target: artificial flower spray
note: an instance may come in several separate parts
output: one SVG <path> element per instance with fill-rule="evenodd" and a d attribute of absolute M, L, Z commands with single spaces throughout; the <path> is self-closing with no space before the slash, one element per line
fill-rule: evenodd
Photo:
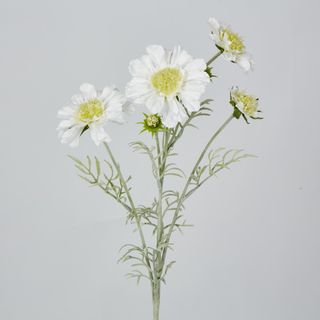
<path fill-rule="evenodd" d="M 174 265 L 175 261 L 169 258 L 168 250 L 173 248 L 172 237 L 174 232 L 189 226 L 184 219 L 185 201 L 210 179 L 239 160 L 251 156 L 239 150 L 228 150 L 213 147 L 214 141 L 233 119 L 243 119 L 246 124 L 251 119 L 260 119 L 257 98 L 234 86 L 226 96 L 226 101 L 230 109 L 230 114 L 205 142 L 202 152 L 195 156 L 196 162 L 187 174 L 170 161 L 173 155 L 177 156 L 175 147 L 185 132 L 194 126 L 194 120 L 211 114 L 210 104 L 212 99 L 201 99 L 207 87 L 212 84 L 214 77 L 212 66 L 220 56 L 249 72 L 252 68 L 252 61 L 240 36 L 213 18 L 209 18 L 210 34 L 217 50 L 207 62 L 200 58 L 194 58 L 179 46 L 169 50 L 159 45 L 148 46 L 144 55 L 139 59 L 133 60 L 128 67 L 132 78 L 123 94 L 116 88 L 107 86 L 100 91 L 90 84 L 80 85 L 80 93 L 73 96 L 70 104 L 59 111 L 58 116 L 62 119 L 57 129 L 60 141 L 74 147 L 78 145 L 82 135 L 89 133 L 96 146 L 103 145 L 108 156 L 104 161 L 88 156 L 84 161 L 71 156 L 82 179 L 92 186 L 95 186 L 116 202 L 123 208 L 128 220 L 136 226 L 138 237 L 137 243 L 122 246 L 119 261 L 130 263 L 132 268 L 127 276 L 138 280 L 144 279 L 150 282 L 153 311 L 153 320 L 159 320 L 161 289 L 161 285 L 165 283 L 168 270 Z M 105 130 L 109 121 L 124 124 L 124 115 L 135 104 L 138 110 L 144 106 L 146 111 L 141 113 L 140 131 L 152 135 L 153 145 L 148 145 L 142 141 L 131 142 L 132 150 L 144 153 L 151 163 L 151 172 L 158 191 L 151 204 L 138 204 L 132 195 L 130 183 L 131 178 L 122 169 L 121 162 L 111 150 L 111 138 Z M 170 175 L 183 180 L 183 188 L 179 190 L 172 190 L 167 180 Z"/>

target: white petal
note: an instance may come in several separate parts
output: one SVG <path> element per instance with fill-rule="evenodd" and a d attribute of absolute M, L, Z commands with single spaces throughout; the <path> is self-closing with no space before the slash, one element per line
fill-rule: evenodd
<path fill-rule="evenodd" d="M 79 134 L 75 136 L 74 140 L 70 143 L 70 147 L 77 147 L 79 144 L 80 140 L 81 130 Z"/>
<path fill-rule="evenodd" d="M 225 45 L 221 40 L 219 35 L 220 34 L 216 32 L 212 32 L 211 31 L 210 36 L 216 44 L 217 45 L 222 48 L 225 49 Z"/>
<path fill-rule="evenodd" d="M 138 105 L 140 104 L 141 105 L 145 104 L 148 99 L 152 96 L 154 95 L 154 90 L 148 90 L 150 91 L 146 91 L 142 94 L 141 92 L 139 95 L 140 96 L 131 96 L 134 103 Z M 131 97 L 129 96 L 131 95 L 127 94 L 128 97 Z"/>
<path fill-rule="evenodd" d="M 163 109 L 162 115 L 161 113 L 163 123 L 167 128 L 171 128 L 176 127 L 177 123 L 181 122 L 186 118 L 186 114 L 181 104 L 175 99 L 174 99 L 167 100 L 166 106 Z"/>
<path fill-rule="evenodd" d="M 231 89 L 231 94 L 232 96 L 236 95 L 239 91 L 239 88 L 237 86 L 233 86 Z"/>
<path fill-rule="evenodd" d="M 213 30 L 219 30 L 220 26 L 219 22 L 214 18 L 212 17 L 210 17 L 208 21 L 210 26 Z"/>
<path fill-rule="evenodd" d="M 63 133 L 61 136 L 61 143 L 66 144 L 70 144 L 70 146 L 77 146 L 79 142 L 79 138 L 82 131 L 83 130 L 83 126 L 75 126 L 73 127 L 72 127 L 63 132 Z"/>
<path fill-rule="evenodd" d="M 85 83 L 80 86 L 80 91 L 84 98 L 87 100 L 93 99 L 97 97 L 97 93 L 95 87 L 93 85 L 86 83 Z"/>
<path fill-rule="evenodd" d="M 167 128 L 174 128 L 178 123 L 177 119 L 172 115 L 174 114 L 169 114 L 171 113 L 167 114 L 163 116 L 162 115 L 162 119 L 163 125 Z"/>
<path fill-rule="evenodd" d="M 75 108 L 73 107 L 68 106 L 63 108 L 58 111 L 58 117 L 61 118 L 72 118 L 75 112 Z"/>
<path fill-rule="evenodd" d="M 253 69 L 253 62 L 251 58 L 248 54 L 243 54 L 237 58 L 236 63 L 246 72 L 247 72 Z"/>
<path fill-rule="evenodd" d="M 126 101 L 126 98 L 120 92 L 115 89 L 114 88 L 104 100 L 107 115 L 110 112 L 117 112 L 122 113 L 123 106 Z"/>
<path fill-rule="evenodd" d="M 226 52 L 226 50 L 223 54 L 223 56 L 227 61 L 236 62 L 236 60 L 239 58 L 236 55 L 230 52 Z"/>
<path fill-rule="evenodd" d="M 123 112 L 128 114 L 132 114 L 135 110 L 135 105 L 133 103 L 127 102 L 123 105 Z"/>
<path fill-rule="evenodd" d="M 136 77 L 140 77 L 148 79 L 150 76 L 153 70 L 154 69 L 149 69 L 149 67 L 142 61 L 137 59 L 132 61 L 131 61 L 129 65 L 129 71 L 132 76 Z"/>
<path fill-rule="evenodd" d="M 180 93 L 182 97 L 191 97 L 194 99 L 199 99 L 200 97 L 204 92 L 206 87 L 206 83 L 202 81 L 189 80 L 191 81 L 186 81 L 181 89 L 181 91 Z"/>
<path fill-rule="evenodd" d="M 128 83 L 133 86 L 135 85 L 140 86 L 150 87 L 150 81 L 149 79 L 145 79 L 140 77 L 133 77 L 131 81 Z"/>
<path fill-rule="evenodd" d="M 171 56 L 170 63 L 172 66 L 176 66 L 183 67 L 183 66 L 191 61 L 192 61 L 192 56 L 188 54 L 185 50 L 182 50 L 180 46 L 176 46 L 173 50 Z"/>
<path fill-rule="evenodd" d="M 157 68 L 158 70 L 159 66 L 155 66 L 150 56 L 146 55 L 143 55 L 141 58 L 142 63 L 146 66 L 149 71 L 150 69 L 150 73 L 153 73 Z"/>
<path fill-rule="evenodd" d="M 111 112 L 117 112 L 122 113 L 123 108 L 123 104 L 124 104 L 121 100 L 117 101 L 119 100 L 115 100 L 111 101 L 107 104 L 106 109 L 106 113 Z"/>
<path fill-rule="evenodd" d="M 102 126 L 103 125 L 91 125 L 89 129 L 90 129 L 90 134 L 92 139 L 97 146 L 102 142 L 104 141 L 106 142 L 110 142 L 111 140 L 110 136 L 107 134 Z"/>
<path fill-rule="evenodd" d="M 140 103 L 144 103 L 146 98 L 150 96 L 150 95 L 154 93 L 154 89 L 151 86 L 149 82 L 141 80 L 141 78 L 134 78 L 127 84 L 126 89 L 126 96 L 130 99 L 132 99 L 135 103 L 139 104 Z"/>
<path fill-rule="evenodd" d="M 165 50 L 162 46 L 156 45 L 151 45 L 146 48 L 146 50 L 152 61 L 154 66 L 160 68 L 165 66 L 167 62 L 166 59 L 166 54 Z"/>
<path fill-rule="evenodd" d="M 183 103 L 187 110 L 190 112 L 198 111 L 200 108 L 200 101 L 198 100 L 187 99 L 183 99 Z"/>
<path fill-rule="evenodd" d="M 161 111 L 163 107 L 164 101 L 164 97 L 161 96 L 155 93 L 152 95 L 150 95 L 145 104 L 149 111 L 154 114 L 157 113 L 161 113 Z"/>
<path fill-rule="evenodd" d="M 72 119 L 68 119 L 60 121 L 59 126 L 58 124 L 57 130 L 66 129 L 72 127 L 74 124 L 74 120 Z"/>
<path fill-rule="evenodd" d="M 229 39 L 228 35 L 229 34 L 225 33 L 224 32 L 223 41 L 225 47 L 223 47 L 227 50 L 230 48 L 231 42 Z"/>
<path fill-rule="evenodd" d="M 106 119 L 117 123 L 119 124 L 123 124 L 124 122 L 123 114 L 121 110 L 120 112 L 114 111 L 108 111 L 106 115 Z"/>
<path fill-rule="evenodd" d="M 111 98 L 113 94 L 115 89 L 114 86 L 110 87 L 109 86 L 105 86 L 101 93 L 99 97 L 100 100 L 105 101 Z"/>
<path fill-rule="evenodd" d="M 170 128 L 172 128 L 176 126 L 178 122 L 176 118 L 174 113 L 170 111 L 168 104 L 166 104 L 164 108 L 162 110 L 161 116 L 162 120 L 162 124 L 163 123 L 165 127 Z"/>
<path fill-rule="evenodd" d="M 186 70 L 189 72 L 199 71 L 203 71 L 205 70 L 207 66 L 205 61 L 202 59 L 194 59 L 188 63 L 185 67 L 185 71 Z"/>
<path fill-rule="evenodd" d="M 83 103 L 84 101 L 85 103 L 85 101 L 84 97 L 80 94 L 76 94 L 71 97 L 71 102 L 75 105 L 79 105 Z"/>
<path fill-rule="evenodd" d="M 208 75 L 205 71 L 206 67 L 206 62 L 202 59 L 196 59 L 189 63 L 188 63 L 184 70 L 186 71 L 185 80 L 186 81 L 192 80 L 197 81 L 208 83 L 210 82 L 210 79 Z"/>

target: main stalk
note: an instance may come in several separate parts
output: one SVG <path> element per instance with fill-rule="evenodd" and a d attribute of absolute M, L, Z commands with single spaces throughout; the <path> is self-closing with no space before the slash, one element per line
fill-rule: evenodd
<path fill-rule="evenodd" d="M 153 320 L 159 320 L 160 308 L 160 281 L 157 281 L 153 286 L 152 292 L 153 308 Z"/>

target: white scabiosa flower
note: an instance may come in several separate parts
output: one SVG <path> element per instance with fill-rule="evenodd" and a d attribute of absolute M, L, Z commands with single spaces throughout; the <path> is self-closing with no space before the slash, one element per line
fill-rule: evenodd
<path fill-rule="evenodd" d="M 246 48 L 242 39 L 238 34 L 234 32 L 227 26 L 218 22 L 215 18 L 209 18 L 209 23 L 211 30 L 211 36 L 219 50 L 223 51 L 223 55 L 226 60 L 236 63 L 246 71 L 252 70 L 253 65 L 250 55 L 246 52 Z"/>
<path fill-rule="evenodd" d="M 206 66 L 204 59 L 195 59 L 178 46 L 171 50 L 166 50 L 161 46 L 153 45 L 146 48 L 147 54 L 140 59 L 130 61 L 129 70 L 133 78 L 128 84 L 126 90 L 126 96 L 136 104 L 143 104 L 149 109 L 152 114 L 157 114 L 161 117 L 163 125 L 168 128 L 175 127 L 178 123 L 183 121 L 187 116 L 185 109 L 191 112 L 199 110 L 200 106 L 200 97 L 204 91 L 206 85 L 209 81 L 209 75 L 205 72 Z"/>
<path fill-rule="evenodd" d="M 97 91 L 93 85 L 85 83 L 80 86 L 80 94 L 74 95 L 71 99 L 71 104 L 61 109 L 58 113 L 58 117 L 63 119 L 57 128 L 59 139 L 60 137 L 62 143 L 70 144 L 73 147 L 78 145 L 80 136 L 84 131 L 89 130 L 92 139 L 97 146 L 103 141 L 110 142 L 111 140 L 110 136 L 106 133 L 103 127 L 107 121 L 111 121 L 119 123 L 123 123 L 123 106 L 126 100 L 124 96 L 117 91 L 114 87 L 106 87 L 100 92 Z"/>
<path fill-rule="evenodd" d="M 234 115 L 237 119 L 243 116 L 243 117 L 248 124 L 247 116 L 248 117 L 252 119 L 263 119 L 256 114 L 261 112 L 258 108 L 258 98 L 252 95 L 247 94 L 245 91 L 241 91 L 238 87 L 233 87 L 230 92 L 230 103 L 234 108 Z"/>

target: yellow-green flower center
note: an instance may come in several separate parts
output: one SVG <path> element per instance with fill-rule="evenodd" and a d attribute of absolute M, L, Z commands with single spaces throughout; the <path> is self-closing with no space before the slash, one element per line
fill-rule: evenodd
<path fill-rule="evenodd" d="M 83 103 L 79 106 L 79 108 L 77 116 L 78 120 L 82 122 L 89 123 L 98 118 L 102 116 L 104 111 L 104 107 L 101 101 L 97 99 L 93 99 Z"/>
<path fill-rule="evenodd" d="M 146 118 L 146 122 L 149 127 L 151 127 L 155 128 L 159 125 L 161 120 L 159 116 L 157 115 L 150 115 Z"/>
<path fill-rule="evenodd" d="M 243 94 L 241 94 L 238 96 L 238 100 L 243 104 L 243 112 L 248 115 L 252 117 L 254 117 L 258 107 L 256 98 L 252 96 Z"/>
<path fill-rule="evenodd" d="M 154 88 L 158 90 L 163 94 L 166 96 L 169 96 L 174 93 L 177 92 L 181 84 L 182 79 L 182 75 L 180 70 L 176 68 L 173 68 L 167 67 L 153 74 L 151 78 L 151 82 Z"/>
<path fill-rule="evenodd" d="M 240 36 L 229 29 L 225 28 L 227 29 L 223 29 L 221 33 L 221 39 L 224 39 L 225 35 L 226 36 L 230 43 L 229 48 L 230 49 L 225 51 L 234 51 L 243 52 L 245 48 L 245 46 L 242 39 L 241 40 Z"/>

